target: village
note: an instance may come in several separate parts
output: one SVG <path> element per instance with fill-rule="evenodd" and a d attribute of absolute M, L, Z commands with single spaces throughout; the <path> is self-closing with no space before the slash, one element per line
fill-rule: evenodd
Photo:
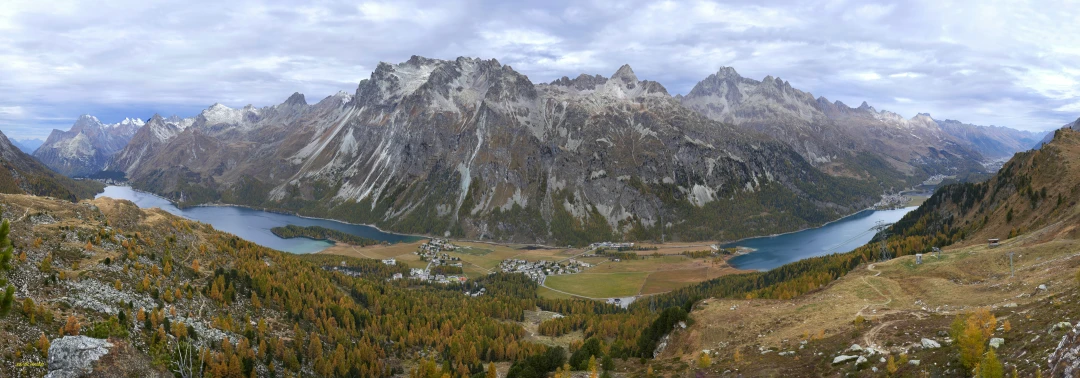
<path fill-rule="evenodd" d="M 463 265 L 460 258 L 448 255 L 445 251 L 455 251 L 457 247 L 445 239 L 441 239 L 435 238 L 419 246 L 417 251 L 413 253 L 420 256 L 420 260 L 428 263 L 424 269 L 414 268 L 410 269 L 410 278 L 422 281 L 442 284 L 457 283 L 463 283 L 467 281 L 467 277 L 463 274 L 462 269 Z M 448 271 L 456 272 L 456 274 L 444 274 Z M 483 293 L 479 292 L 475 297 Z"/>
<path fill-rule="evenodd" d="M 569 259 L 564 262 L 548 261 L 544 260 L 536 261 L 530 261 L 518 259 L 509 259 L 501 262 L 499 266 L 499 271 L 510 273 L 522 273 L 534 280 L 538 283 L 542 284 L 547 276 L 552 275 L 574 274 L 592 266 L 591 264 L 573 259 Z"/>

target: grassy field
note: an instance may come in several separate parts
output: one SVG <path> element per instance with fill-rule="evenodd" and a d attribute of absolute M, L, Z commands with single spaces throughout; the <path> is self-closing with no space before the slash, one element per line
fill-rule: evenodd
<path fill-rule="evenodd" d="M 642 272 L 626 272 L 622 273 L 581 273 L 570 275 L 552 276 L 548 277 L 545 283 L 550 288 L 587 297 L 596 298 L 623 297 L 636 295 L 646 280 L 648 273 Z"/>
<path fill-rule="evenodd" d="M 578 260 L 594 265 L 580 274 L 550 277 L 547 282 L 552 288 L 576 295 L 595 298 L 661 293 L 723 275 L 740 272 L 721 262 L 717 263 L 710 259 L 692 259 L 679 254 L 684 251 L 705 250 L 707 245 L 700 244 L 666 244 L 657 246 L 658 250 L 638 251 L 645 259 L 614 262 L 603 256 L 582 258 Z M 509 245 L 454 241 L 459 250 L 445 252 L 450 256 L 462 259 L 465 276 L 476 278 L 497 270 L 500 263 L 507 259 L 520 259 L 528 261 L 559 261 L 575 257 L 589 251 L 585 249 L 532 249 L 522 245 Z M 343 244 L 338 244 L 320 253 L 375 259 L 394 258 L 412 268 L 423 268 L 426 264 L 414 253 L 427 239 L 416 242 L 360 247 Z M 542 288 L 537 293 L 545 298 L 564 298 L 570 295 Z M 660 253 L 660 257 L 654 257 L 654 253 Z"/>

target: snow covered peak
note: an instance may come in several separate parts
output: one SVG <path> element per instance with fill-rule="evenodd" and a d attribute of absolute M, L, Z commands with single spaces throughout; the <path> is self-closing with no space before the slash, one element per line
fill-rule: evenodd
<path fill-rule="evenodd" d="M 125 127 L 129 127 L 138 128 L 144 126 L 145 122 L 138 118 L 126 118 L 118 123 L 106 125 L 107 128 L 117 128 L 122 126 Z"/>
<path fill-rule="evenodd" d="M 95 116 L 87 114 L 83 114 L 78 118 L 77 122 L 91 122 L 100 124 L 101 123 Z"/>
<path fill-rule="evenodd" d="M 243 119 L 243 110 L 232 109 L 220 103 L 216 103 L 209 108 L 201 112 L 200 116 L 205 119 L 207 125 L 226 124 L 237 124 Z"/>

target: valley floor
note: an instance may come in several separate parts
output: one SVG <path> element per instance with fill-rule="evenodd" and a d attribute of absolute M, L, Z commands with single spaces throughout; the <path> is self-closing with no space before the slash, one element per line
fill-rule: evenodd
<path fill-rule="evenodd" d="M 463 269 L 468 278 L 475 278 L 496 271 L 503 260 L 518 259 L 528 261 L 562 261 L 574 259 L 591 265 L 580 273 L 547 276 L 539 291 L 541 297 L 554 298 L 576 297 L 601 300 L 659 294 L 725 275 L 746 272 L 729 266 L 726 261 L 733 255 L 722 255 L 718 257 L 694 258 L 684 255 L 683 252 L 711 251 L 710 243 L 685 243 L 646 244 L 639 246 L 645 250 L 632 252 L 640 256 L 640 260 L 616 260 L 605 256 L 592 256 L 592 250 L 585 248 L 538 248 L 522 245 L 453 241 L 460 248 L 455 251 L 445 251 L 451 256 L 460 258 L 463 263 Z M 427 239 L 415 242 L 359 247 L 340 243 L 319 253 L 363 258 L 380 259 L 394 258 L 414 268 L 423 268 L 425 264 L 415 252 Z"/>

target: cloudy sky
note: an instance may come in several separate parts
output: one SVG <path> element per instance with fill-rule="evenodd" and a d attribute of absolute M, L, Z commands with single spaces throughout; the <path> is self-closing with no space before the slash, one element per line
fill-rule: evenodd
<path fill-rule="evenodd" d="M 0 9 L 0 130 L 15 139 L 44 138 L 52 128 L 67 129 L 79 114 L 94 114 L 106 122 L 155 114 L 190 116 L 214 103 L 263 106 L 279 103 L 298 90 L 313 101 L 341 90 L 352 92 L 380 61 L 399 63 L 414 55 L 450 59 L 459 56 L 495 58 L 539 82 L 582 73 L 609 75 L 628 62 L 640 78 L 660 81 L 672 93 L 687 93 L 694 84 L 723 66 L 732 66 L 745 77 L 777 76 L 806 91 L 855 106 L 865 100 L 876 107 L 911 116 L 921 112 L 971 123 L 1044 131 L 1080 118 L 1080 33 L 1075 30 L 1080 7 L 1071 1 L 910 1 L 716 1 L 657 2 L 617 1 L 316 1 L 301 7 L 293 1 L 69 1 L 5 0 Z"/>

